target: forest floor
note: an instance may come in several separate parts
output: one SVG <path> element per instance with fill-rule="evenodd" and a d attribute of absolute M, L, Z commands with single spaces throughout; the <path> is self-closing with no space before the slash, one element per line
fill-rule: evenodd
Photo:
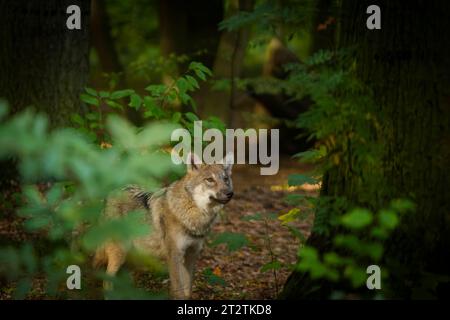
<path fill-rule="evenodd" d="M 198 262 L 193 291 L 193 299 L 272 299 L 276 298 L 291 271 L 289 267 L 296 262 L 299 241 L 277 217 L 293 208 L 284 199 L 287 194 L 301 193 L 315 196 L 318 191 L 318 186 L 304 185 L 299 188 L 288 188 L 287 183 L 287 175 L 309 171 L 309 167 L 290 159 L 281 159 L 279 173 L 272 176 L 261 176 L 257 166 L 235 165 L 233 172 L 234 198 L 226 205 L 220 220 L 215 225 Z M 162 290 L 167 291 L 168 279 L 155 278 L 147 272 L 135 271 L 134 276 L 137 286 L 151 292 Z M 0 219 L 0 238 L 5 237 L 21 241 L 30 240 L 28 236 L 23 233 L 20 220 Z M 238 233 L 247 239 L 246 245 L 234 251 L 229 250 L 226 244 L 211 245 L 215 235 L 223 232 Z M 48 299 L 43 290 L 45 279 L 34 279 L 32 293 L 28 295 L 28 299 Z M 313 221 L 312 213 L 307 219 L 290 224 L 308 238 Z M 0 299 L 12 299 L 13 288 L 0 285 Z M 281 268 L 274 270 L 261 270 L 264 265 L 275 261 L 281 264 Z M 92 298 L 99 298 L 95 294 Z"/>
<path fill-rule="evenodd" d="M 245 234 L 251 244 L 230 253 L 223 244 L 216 247 L 206 246 L 199 264 L 197 279 L 202 279 L 202 269 L 211 268 L 226 281 L 224 286 L 210 284 L 204 281 L 196 281 L 193 298 L 202 299 L 275 299 L 290 273 L 289 266 L 296 262 L 298 249 L 300 240 L 293 235 L 286 226 L 283 226 L 277 217 L 293 208 L 284 201 L 286 195 L 292 192 L 314 194 L 318 192 L 316 186 L 304 186 L 303 190 L 293 190 L 287 186 L 288 175 L 305 171 L 307 167 L 289 159 L 285 159 L 280 165 L 280 170 L 277 175 L 269 176 L 261 176 L 257 166 L 236 166 L 233 173 L 233 180 L 235 195 L 226 207 L 223 220 L 215 225 L 213 232 L 233 232 Z M 308 238 L 314 217 L 311 214 L 307 220 L 292 224 L 302 232 L 304 236 Z M 276 260 L 281 262 L 284 267 L 276 270 L 261 271 L 262 266 Z M 265 218 L 261 220 L 247 220 L 258 213 Z"/>

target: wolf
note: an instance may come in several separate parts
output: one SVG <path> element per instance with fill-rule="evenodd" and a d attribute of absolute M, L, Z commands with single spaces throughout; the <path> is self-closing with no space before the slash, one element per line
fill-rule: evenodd
<path fill-rule="evenodd" d="M 145 222 L 151 226 L 151 233 L 145 236 L 133 240 L 129 243 L 119 243 L 115 241 L 109 241 L 96 250 L 93 263 L 96 268 L 105 265 L 107 274 L 114 277 L 126 260 L 127 255 L 131 249 L 156 257 L 167 262 L 170 280 L 170 296 L 175 299 L 191 299 L 194 270 L 205 239 L 223 206 L 230 201 L 233 195 L 233 186 L 231 177 L 233 160 L 233 154 L 229 152 L 220 163 L 210 165 L 201 163 L 195 153 L 189 153 L 187 161 L 187 172 L 184 177 L 165 188 L 152 194 L 137 186 L 132 185 L 126 187 L 119 192 L 107 198 L 103 215 L 103 219 L 116 219 L 136 210 L 145 210 Z M 111 289 L 111 285 L 105 280 L 104 289 Z"/>

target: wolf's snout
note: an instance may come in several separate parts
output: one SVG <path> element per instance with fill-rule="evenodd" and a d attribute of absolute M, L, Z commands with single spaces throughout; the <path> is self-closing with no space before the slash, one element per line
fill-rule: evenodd
<path fill-rule="evenodd" d="M 228 199 L 231 199 L 234 193 L 232 192 L 234 191 L 229 191 L 225 193 L 225 194 Z"/>
<path fill-rule="evenodd" d="M 210 196 L 210 200 L 211 199 L 222 204 L 225 204 L 229 202 L 234 194 L 233 191 L 222 191 L 215 196 L 216 197 Z"/>

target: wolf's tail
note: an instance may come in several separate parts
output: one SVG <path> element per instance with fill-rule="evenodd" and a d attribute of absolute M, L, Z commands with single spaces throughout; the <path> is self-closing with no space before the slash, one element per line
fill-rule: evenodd
<path fill-rule="evenodd" d="M 128 185 L 130 186 L 126 186 L 123 190 L 127 191 L 131 196 L 135 199 L 147 209 L 149 209 L 150 205 L 149 206 L 149 201 L 152 195 L 152 193 L 144 190 L 138 186 L 134 185 Z"/>

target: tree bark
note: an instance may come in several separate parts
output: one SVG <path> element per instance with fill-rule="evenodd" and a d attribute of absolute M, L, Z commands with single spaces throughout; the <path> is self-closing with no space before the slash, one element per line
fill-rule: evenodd
<path fill-rule="evenodd" d="M 29 1 L 24 0 L 10 1 L 2 0 L 0 4 L 0 19 L 2 23 L 0 30 L 0 97 L 6 98 L 10 104 L 11 111 L 15 113 L 31 105 L 49 116 L 52 126 L 61 126 L 67 124 L 72 114 L 83 112 L 83 105 L 80 100 L 79 96 L 86 84 L 88 72 L 88 40 L 89 30 L 90 0 L 71 1 L 67 0 Z M 69 30 L 66 26 L 66 21 L 69 16 L 66 12 L 67 6 L 77 4 L 81 10 L 81 30 Z"/>
<path fill-rule="evenodd" d="M 448 247 L 450 240 L 449 224 L 450 195 L 447 189 L 450 183 L 450 79 L 448 72 L 450 65 L 450 38 L 444 34 L 450 27 L 448 16 L 450 3 L 441 1 L 428 2 L 418 0 L 405 3 L 390 1 L 378 1 L 382 14 L 382 30 L 367 30 L 366 25 L 366 9 L 371 3 L 367 1 L 357 1 L 343 0 L 342 5 L 342 17 L 339 37 L 340 47 L 357 46 L 356 65 L 358 77 L 374 91 L 377 108 L 377 115 L 382 121 L 383 133 L 382 142 L 385 146 L 383 164 L 385 184 L 371 196 L 379 201 L 378 210 L 386 205 L 391 198 L 411 198 L 416 204 L 415 212 L 405 216 L 396 231 L 386 244 L 383 264 L 390 272 L 387 296 L 398 298 L 416 298 L 427 275 L 448 275 L 450 257 Z M 289 299 L 316 298 L 328 298 L 332 289 L 342 289 L 339 285 L 315 281 L 306 274 L 295 272 L 288 279 L 281 297 Z M 352 199 L 357 203 L 362 201 L 350 177 L 342 169 L 343 164 L 326 174 L 322 191 L 325 195 L 340 195 Z M 325 251 L 331 239 L 313 234 L 307 243 L 320 249 Z M 449 287 L 448 280 L 440 283 L 435 291 L 436 297 L 444 296 Z"/>
<path fill-rule="evenodd" d="M 97 53 L 101 67 L 104 72 L 110 74 L 112 73 L 120 75 L 118 77 L 117 89 L 125 89 L 127 85 L 126 77 L 115 46 L 114 40 L 111 35 L 111 29 L 109 16 L 107 10 L 106 4 L 104 0 L 93 0 L 92 3 L 91 28 L 91 42 L 93 47 Z M 126 108 L 125 110 L 127 118 L 134 124 L 138 126 L 142 124 L 143 120 L 140 112 L 133 108 Z"/>
<path fill-rule="evenodd" d="M 0 31 L 0 97 L 9 101 L 10 113 L 14 114 L 32 105 L 37 111 L 45 113 L 49 117 L 51 126 L 56 127 L 69 124 L 72 114 L 77 113 L 82 114 L 85 107 L 80 100 L 79 96 L 86 84 L 88 73 L 88 54 L 89 46 L 88 42 L 89 28 L 90 0 L 58 0 L 36 1 L 18 0 L 12 1 L 0 0 L 0 20 L 2 24 Z M 0 189 L 9 189 L 18 175 L 14 160 L 0 162 Z M 81 10 L 81 30 L 69 30 L 66 26 L 66 21 L 69 16 L 66 12 L 68 5 L 77 4 Z"/>
<path fill-rule="evenodd" d="M 110 23 L 104 0 L 93 0 L 92 3 L 91 30 L 92 45 L 97 52 L 100 64 L 104 72 L 111 73 L 111 72 L 118 73 L 123 71 L 123 69 L 118 56 L 110 31 Z"/>
<path fill-rule="evenodd" d="M 249 28 L 242 28 L 242 29 L 231 31 L 225 31 L 221 34 L 219 44 L 213 66 L 213 74 L 215 79 L 230 79 L 231 83 L 231 88 L 229 92 L 221 91 L 212 91 L 208 85 L 204 86 L 197 97 L 200 101 L 199 111 L 202 117 L 215 116 L 223 120 L 227 125 L 232 127 L 236 122 L 236 116 L 235 103 L 237 96 L 235 80 L 240 77 L 246 50 L 249 39 Z M 252 10 L 254 4 L 254 0 L 237 0 L 233 1 L 229 1 L 225 11 L 226 18 L 238 13 L 240 11 L 248 11 Z"/>
<path fill-rule="evenodd" d="M 204 63 L 207 67 L 212 68 L 216 54 L 219 36 L 218 24 L 223 18 L 223 2 L 220 0 L 211 0 L 206 3 L 198 0 L 193 1 L 171 0 L 159 1 L 160 48 L 163 55 L 168 56 L 171 54 L 181 55 L 186 54 L 192 59 Z M 181 66 L 187 68 L 187 62 Z"/>
<path fill-rule="evenodd" d="M 317 0 L 317 11 L 313 21 L 312 32 L 312 38 L 310 52 L 315 53 L 320 50 L 334 49 L 335 45 L 336 22 L 335 13 L 334 0 Z"/>

